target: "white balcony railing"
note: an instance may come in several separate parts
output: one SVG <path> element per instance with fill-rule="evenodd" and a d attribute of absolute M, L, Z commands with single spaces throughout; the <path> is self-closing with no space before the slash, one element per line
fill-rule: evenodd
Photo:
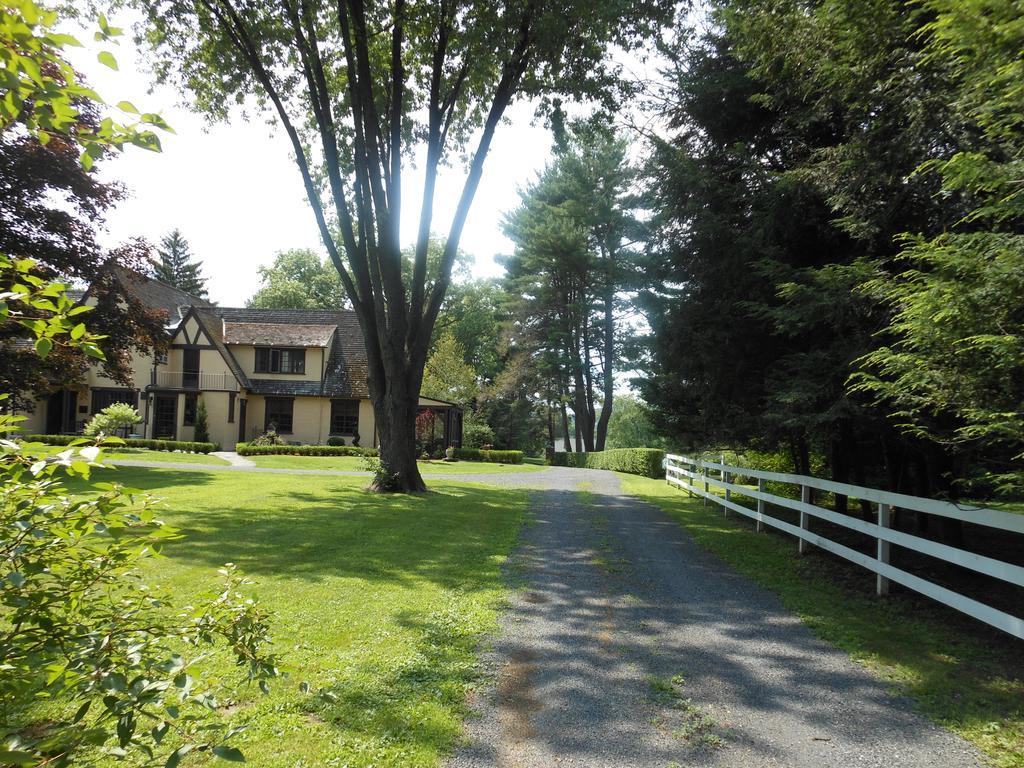
<path fill-rule="evenodd" d="M 163 371 L 159 370 L 154 373 L 151 384 L 158 388 L 212 391 L 238 391 L 239 387 L 237 381 L 233 375 L 226 372 L 186 371 Z"/>

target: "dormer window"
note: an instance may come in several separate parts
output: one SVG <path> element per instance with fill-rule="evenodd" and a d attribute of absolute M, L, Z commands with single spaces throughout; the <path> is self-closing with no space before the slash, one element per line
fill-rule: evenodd
<path fill-rule="evenodd" d="M 255 351 L 255 373 L 305 374 L 305 348 L 300 348 L 257 347 Z"/>

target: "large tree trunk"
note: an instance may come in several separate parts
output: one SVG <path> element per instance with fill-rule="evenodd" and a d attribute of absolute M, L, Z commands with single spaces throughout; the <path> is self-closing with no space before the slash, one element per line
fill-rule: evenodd
<path fill-rule="evenodd" d="M 380 453 L 381 469 L 371 486 L 374 490 L 384 490 L 384 492 L 417 493 L 427 489 L 416 463 L 416 420 L 417 400 L 415 396 L 399 402 L 394 398 L 373 397 L 374 416 L 377 420 L 377 433 L 380 440 Z"/>
<path fill-rule="evenodd" d="M 604 302 L 603 377 L 604 398 L 596 432 L 595 447 L 597 451 L 604 451 L 609 423 L 613 407 L 614 387 L 614 294 L 610 275 L 605 290 Z"/>
<path fill-rule="evenodd" d="M 569 421 L 564 396 L 560 403 L 560 412 L 563 436 L 564 450 L 567 452 L 571 452 L 571 436 L 569 426 Z"/>
<path fill-rule="evenodd" d="M 394 345 L 371 311 L 364 306 L 357 306 L 357 315 L 363 330 L 368 363 L 367 380 L 370 397 L 373 406 L 379 448 L 380 470 L 370 487 L 374 490 L 389 492 L 421 492 L 427 489 L 418 469 L 416 449 L 416 418 L 418 413 L 419 393 L 427 351 L 425 343 L 408 349 Z"/>

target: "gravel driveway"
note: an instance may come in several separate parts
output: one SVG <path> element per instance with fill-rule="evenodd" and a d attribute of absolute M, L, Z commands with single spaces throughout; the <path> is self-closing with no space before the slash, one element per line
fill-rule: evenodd
<path fill-rule="evenodd" d="M 495 682 L 472 702 L 480 717 L 469 720 L 465 743 L 449 761 L 449 768 L 571 768 L 671 768 L 686 766 L 849 768 L 967 767 L 985 764 L 970 745 L 913 713 L 912 705 L 839 651 L 817 639 L 774 598 L 695 545 L 682 529 L 653 507 L 620 494 L 618 478 L 609 472 L 551 469 L 542 473 L 485 479 L 502 485 L 534 488 L 533 517 L 508 574 L 520 587 L 486 662 Z"/>

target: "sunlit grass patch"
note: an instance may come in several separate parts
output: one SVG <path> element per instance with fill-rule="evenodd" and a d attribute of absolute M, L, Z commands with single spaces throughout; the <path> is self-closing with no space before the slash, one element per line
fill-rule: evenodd
<path fill-rule="evenodd" d="M 500 570 L 515 544 L 526 504 L 525 493 L 438 480 L 430 493 L 412 496 L 367 494 L 364 479 L 127 468 L 101 472 L 97 478 L 151 491 L 165 500 L 164 519 L 184 535 L 165 548 L 164 557 L 149 562 L 146 578 L 175 593 L 181 602 L 215 583 L 217 567 L 231 561 L 256 582 L 252 593 L 274 613 L 273 635 L 289 676 L 274 683 L 268 696 L 248 686 L 233 687 L 220 703 L 231 723 L 249 726 L 237 742 L 251 765 L 272 767 L 316 766 L 435 766 L 455 741 L 466 713 L 465 697 L 476 678 L 477 644 L 482 634 L 495 628 L 498 610 L 508 591 Z M 228 659 L 212 658 L 207 671 L 229 683 L 238 677 Z"/>

